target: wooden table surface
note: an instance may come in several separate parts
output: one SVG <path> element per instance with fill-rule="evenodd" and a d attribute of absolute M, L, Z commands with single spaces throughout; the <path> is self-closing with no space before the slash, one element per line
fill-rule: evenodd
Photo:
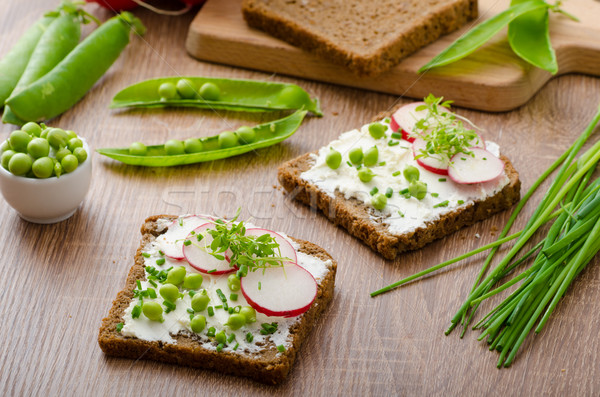
<path fill-rule="evenodd" d="M 71 219 L 54 225 L 37 225 L 23 221 L 4 201 L 0 201 L 2 255 L 0 265 L 0 395 L 266 395 L 597 395 L 600 391 L 600 270 L 597 259 L 573 284 L 541 334 L 527 339 L 512 368 L 496 370 L 497 353 L 490 353 L 471 330 L 461 341 L 456 332 L 447 337 L 442 333 L 470 287 L 481 263 L 481 256 L 372 300 L 368 292 L 495 239 L 493 230 L 501 229 L 510 213 L 498 215 L 394 261 L 385 260 L 317 214 L 283 196 L 277 187 L 276 167 L 284 161 L 324 145 L 340 133 L 369 121 L 377 113 L 403 101 L 396 97 L 199 62 L 186 55 L 184 44 L 192 13 L 181 17 L 160 17 L 144 10 L 136 12 L 149 29 L 145 38 L 136 37 L 111 69 L 75 107 L 49 124 L 73 130 L 87 138 L 92 147 L 128 146 L 130 142 L 163 143 L 166 139 L 209 135 L 247 123 L 261 122 L 279 116 L 188 110 L 111 111 L 107 107 L 112 96 L 123 87 L 147 78 L 172 75 L 199 75 L 258 79 L 299 83 L 323 102 L 324 118 L 309 118 L 295 135 L 282 144 L 227 160 L 165 169 L 126 166 L 94 153 L 92 186 L 83 204 Z M 207 213 L 221 216 L 234 214 L 238 207 L 257 224 L 320 244 L 339 261 L 334 301 L 304 344 L 288 380 L 277 388 L 208 371 L 151 362 L 106 358 L 96 343 L 98 328 L 118 291 L 122 288 L 140 237 L 138 228 L 149 214 Z M 575 138 L 592 117 L 600 98 L 600 79 L 579 75 L 568 75 L 552 81 L 524 107 L 505 114 L 490 114 L 460 109 L 461 113 L 488 131 L 487 138 L 499 142 L 521 174 L 524 190 Z M 29 25 L 56 2 L 42 0 L 8 0 L 0 16 L 0 54 L 4 54 Z M 105 20 L 110 14 L 90 4 L 87 9 Z M 1 125 L 0 136 L 4 140 L 13 128 Z M 524 225 L 526 218 L 520 218 L 517 226 Z"/>

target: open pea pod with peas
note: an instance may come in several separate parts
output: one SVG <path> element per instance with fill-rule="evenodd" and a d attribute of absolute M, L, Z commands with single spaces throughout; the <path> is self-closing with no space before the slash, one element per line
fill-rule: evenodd
<path fill-rule="evenodd" d="M 167 77 L 148 80 L 129 86 L 115 95 L 110 106 L 112 108 L 122 108 L 129 107 L 142 108 L 189 107 L 238 111 L 257 112 L 304 109 L 318 116 L 322 116 L 318 99 L 311 99 L 308 93 L 299 86 L 292 84 L 251 80 L 202 77 Z"/>
<path fill-rule="evenodd" d="M 245 126 L 238 128 L 235 132 L 225 131 L 217 135 L 204 138 L 192 138 L 185 141 L 169 140 L 164 145 L 146 146 L 138 142 L 133 143 L 129 148 L 105 148 L 97 149 L 98 153 L 130 165 L 161 167 L 183 165 L 222 159 L 238 155 L 273 145 L 282 141 L 293 135 L 301 124 L 307 112 L 306 110 L 299 110 L 284 118 L 252 127 Z"/>

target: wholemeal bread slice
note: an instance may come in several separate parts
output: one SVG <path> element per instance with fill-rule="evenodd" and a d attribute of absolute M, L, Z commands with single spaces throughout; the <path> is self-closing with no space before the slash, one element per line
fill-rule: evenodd
<path fill-rule="evenodd" d="M 450 33 L 477 16 L 477 0 L 439 0 L 383 1 L 337 0 L 332 1 L 312 0 L 244 0 L 242 6 L 243 15 L 249 26 L 262 30 L 274 36 L 338 64 L 343 65 L 361 75 L 376 75 L 396 65 L 400 60 L 445 34 Z"/>
<path fill-rule="evenodd" d="M 315 163 L 313 153 L 308 153 L 282 164 L 278 170 L 278 180 L 292 198 L 319 210 L 335 224 L 343 227 L 352 235 L 363 241 L 367 245 L 387 259 L 394 259 L 400 252 L 418 249 L 459 229 L 489 217 L 493 214 L 511 207 L 520 199 L 520 182 L 518 174 L 507 157 L 501 156 L 505 166 L 504 172 L 510 181 L 500 191 L 484 200 L 475 201 L 469 205 L 462 206 L 451 212 L 445 214 L 421 227 L 403 234 L 395 234 L 390 232 L 381 213 L 357 198 L 347 198 L 337 190 L 333 196 L 301 177 L 302 173 L 310 169 Z M 380 115 L 377 120 L 393 115 L 392 111 Z"/>
<path fill-rule="evenodd" d="M 106 355 L 118 357 L 152 360 L 187 366 L 214 370 L 222 373 L 248 377 L 267 384 L 276 384 L 285 379 L 290 371 L 301 345 L 332 299 L 333 295 L 337 264 L 325 250 L 310 242 L 291 238 L 300 247 L 298 251 L 326 262 L 327 270 L 323 277 L 317 280 L 318 286 L 317 297 L 308 311 L 298 317 L 290 328 L 287 338 L 289 346 L 284 352 L 278 351 L 277 346 L 269 339 L 260 343 L 259 351 L 228 350 L 218 351 L 214 348 L 218 344 L 205 336 L 186 331 L 181 331 L 172 337 L 175 343 L 166 343 L 162 341 L 150 341 L 122 335 L 116 328 L 124 321 L 125 310 L 133 303 L 136 280 L 145 280 L 145 276 L 143 250 L 164 232 L 158 224 L 159 219 L 177 219 L 173 216 L 162 215 L 149 217 L 141 228 L 142 240 L 135 257 L 135 263 L 129 273 L 124 288 L 117 296 L 107 317 L 103 319 L 98 338 L 99 345 Z"/>

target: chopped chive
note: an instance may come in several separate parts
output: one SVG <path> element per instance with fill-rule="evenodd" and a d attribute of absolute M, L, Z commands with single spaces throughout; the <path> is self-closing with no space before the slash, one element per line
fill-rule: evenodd
<path fill-rule="evenodd" d="M 280 344 L 282 345 L 278 345 L 277 347 L 277 350 L 280 352 L 285 352 L 286 350 L 284 346 L 285 345 Z"/>
<path fill-rule="evenodd" d="M 398 215 L 403 218 L 404 216 L 404 214 L 400 211 L 398 211 Z"/>
<path fill-rule="evenodd" d="M 151 279 L 148 280 L 148 281 L 152 286 L 156 288 L 158 286 L 156 282 Z"/>
<path fill-rule="evenodd" d="M 460 205 L 464 204 L 464 201 L 463 200 L 459 200 L 458 199 L 457 204 Z"/>
<path fill-rule="evenodd" d="M 227 311 L 229 310 L 229 308 L 227 302 L 224 302 L 223 305 L 223 309 Z"/>
<path fill-rule="evenodd" d="M 397 132 L 395 132 L 391 134 L 391 137 L 395 139 L 402 139 L 402 134 Z"/>
<path fill-rule="evenodd" d="M 148 293 L 148 294 L 151 299 L 155 299 L 157 296 L 156 292 L 153 288 L 149 288 L 147 289 Z"/>
<path fill-rule="evenodd" d="M 184 243 L 185 246 L 187 246 L 191 245 L 191 240 L 185 240 Z"/>
<path fill-rule="evenodd" d="M 212 306 L 209 306 L 207 309 L 208 314 L 210 317 L 214 316 L 214 310 Z"/>
<path fill-rule="evenodd" d="M 191 308 L 187 308 L 186 311 L 191 314 L 193 314 L 196 312 Z"/>
<path fill-rule="evenodd" d="M 222 293 L 221 289 L 216 289 L 216 293 L 223 303 L 226 303 L 227 301 L 227 299 L 223 292 Z"/>
<path fill-rule="evenodd" d="M 231 343 L 236 337 L 237 336 L 233 333 L 232 333 L 228 336 L 227 341 L 227 343 Z"/>
<path fill-rule="evenodd" d="M 214 309 L 222 309 L 223 307 L 223 305 L 218 305 L 214 306 Z"/>
<path fill-rule="evenodd" d="M 178 220 L 179 226 L 183 226 L 183 218 L 179 218 Z"/>
<path fill-rule="evenodd" d="M 254 337 L 253 337 L 252 333 L 248 332 L 246 335 L 246 341 L 250 343 L 252 342 Z"/>
<path fill-rule="evenodd" d="M 463 161 L 466 161 L 466 158 L 461 157 L 460 159 Z"/>
<path fill-rule="evenodd" d="M 485 158 L 484 156 L 483 160 L 487 160 L 486 156 Z"/>
<path fill-rule="evenodd" d="M 432 191 L 431 196 L 436 198 L 440 196 L 439 195 L 438 193 L 433 193 Z"/>
<path fill-rule="evenodd" d="M 164 252 L 161 250 L 158 251 L 161 256 L 164 256 Z"/>
<path fill-rule="evenodd" d="M 392 176 L 395 176 L 393 177 L 401 175 L 401 171 L 394 171 L 396 172 L 392 173 Z"/>
<path fill-rule="evenodd" d="M 446 201 L 443 201 L 433 206 L 433 208 L 447 207 L 449 205 L 449 201 L 448 200 L 444 200 Z"/>
<path fill-rule="evenodd" d="M 143 257 L 148 258 L 152 255 L 148 254 L 150 253 L 144 252 L 142 254 Z"/>
<path fill-rule="evenodd" d="M 163 304 L 166 308 L 171 310 L 171 311 L 176 309 L 176 305 L 172 302 L 168 300 L 165 299 L 163 302 Z"/>
<path fill-rule="evenodd" d="M 118 322 L 120 323 L 117 323 L 116 327 L 116 331 L 120 333 L 124 325 L 122 322 Z"/>
<path fill-rule="evenodd" d="M 141 282 L 140 280 L 136 280 L 136 282 L 137 288 L 141 290 L 142 289 Z"/>
<path fill-rule="evenodd" d="M 223 343 L 219 343 L 217 346 L 217 349 L 216 347 L 217 352 L 221 352 L 223 350 L 224 346 L 224 344 Z"/>
<path fill-rule="evenodd" d="M 139 305 L 134 306 L 132 310 L 131 315 L 133 319 L 138 318 L 142 312 L 142 308 L 141 305 L 137 304 Z"/>
<path fill-rule="evenodd" d="M 214 337 L 216 332 L 216 331 L 215 327 L 210 327 L 207 331 L 207 336 L 212 337 Z"/>
<path fill-rule="evenodd" d="M 445 178 L 439 178 L 438 181 L 441 182 L 446 182 L 447 179 Z"/>
<path fill-rule="evenodd" d="M 398 194 L 405 195 L 409 193 L 409 189 L 407 188 L 404 189 L 398 192 L 400 193 Z"/>
<path fill-rule="evenodd" d="M 388 146 L 394 146 L 399 145 L 400 141 L 393 141 L 391 140 L 388 142 Z"/>
<path fill-rule="evenodd" d="M 160 258 L 156 260 L 156 264 L 160 266 L 164 264 L 166 260 L 164 259 L 166 258 Z"/>
<path fill-rule="evenodd" d="M 193 297 L 196 293 L 196 291 L 192 290 L 191 289 L 188 293 L 190 297 Z"/>
<path fill-rule="evenodd" d="M 238 297 L 238 294 L 234 293 L 230 294 L 230 300 L 233 301 L 237 301 Z"/>
<path fill-rule="evenodd" d="M 234 351 L 238 349 L 239 345 L 239 343 L 236 343 L 234 347 L 233 348 Z"/>
<path fill-rule="evenodd" d="M 391 198 L 393 194 L 393 189 L 389 187 L 386 190 L 385 195 L 387 198 Z"/>
<path fill-rule="evenodd" d="M 386 165 L 386 161 L 381 161 L 383 162 L 379 162 L 378 165 L 379 166 L 385 166 Z"/>
<path fill-rule="evenodd" d="M 391 121 L 392 120 L 388 117 L 386 117 L 385 119 L 384 117 L 384 122 L 389 124 Z"/>
<path fill-rule="evenodd" d="M 352 163 L 349 161 L 347 161 L 347 164 L 351 167 L 353 167 Z"/>
<path fill-rule="evenodd" d="M 213 273 L 217 271 L 217 269 L 213 269 L 206 272 L 209 274 Z"/>
<path fill-rule="evenodd" d="M 233 314 L 234 312 L 234 307 L 230 307 L 226 310 L 228 310 L 229 314 Z"/>
<path fill-rule="evenodd" d="M 374 188 L 370 191 L 370 195 L 372 196 L 378 193 L 379 189 L 376 187 L 372 187 Z"/>
<path fill-rule="evenodd" d="M 259 280 L 258 285 L 258 290 L 261 290 L 261 283 Z"/>

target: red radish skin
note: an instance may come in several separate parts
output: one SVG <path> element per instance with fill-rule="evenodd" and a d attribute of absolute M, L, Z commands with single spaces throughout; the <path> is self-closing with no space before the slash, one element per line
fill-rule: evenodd
<path fill-rule="evenodd" d="M 238 268 L 230 265 L 229 256 L 232 253 L 228 250 L 222 254 L 226 259 L 220 260 L 209 254 L 210 248 L 213 238 L 207 231 L 213 227 L 213 223 L 209 223 L 202 224 L 186 237 L 193 243 L 183 246 L 183 254 L 188 263 L 194 268 L 200 272 L 213 275 L 219 275 L 231 273 L 237 270 Z M 201 241 L 196 240 L 198 234 L 204 235 Z"/>
<path fill-rule="evenodd" d="M 292 317 L 300 315 L 308 310 L 317 296 L 317 284 L 312 274 L 300 266 L 292 264 L 282 267 L 271 267 L 264 269 L 258 269 L 241 278 L 241 290 L 246 300 L 256 311 L 269 316 Z"/>
<path fill-rule="evenodd" d="M 449 161 L 439 155 L 439 157 L 416 157 L 422 153 L 421 151 L 426 149 L 426 144 L 425 140 L 421 138 L 416 138 L 413 144 L 413 154 L 418 164 L 425 169 L 436 174 L 441 175 L 448 175 L 448 169 Z"/>
<path fill-rule="evenodd" d="M 296 251 L 293 247 L 289 241 L 279 234 L 273 231 L 261 228 L 250 228 L 246 230 L 246 236 L 256 236 L 258 237 L 265 234 L 269 234 L 279 245 L 281 254 L 282 257 L 286 257 L 291 259 L 291 263 L 297 264 L 297 256 Z"/>
<path fill-rule="evenodd" d="M 500 176 L 504 169 L 504 162 L 485 149 L 474 147 L 469 150 L 473 152 L 473 156 L 460 153 L 452 157 L 450 161 L 450 166 L 448 172 L 449 177 L 455 182 L 461 184 L 471 184 L 487 182 Z"/>
<path fill-rule="evenodd" d="M 167 257 L 177 260 L 181 260 L 185 258 L 182 251 L 183 246 L 183 242 L 187 237 L 190 232 L 199 226 L 205 224 L 213 219 L 209 217 L 191 215 L 193 216 L 184 217 L 181 226 L 179 218 L 169 225 L 167 232 L 157 237 L 159 248 Z"/>

